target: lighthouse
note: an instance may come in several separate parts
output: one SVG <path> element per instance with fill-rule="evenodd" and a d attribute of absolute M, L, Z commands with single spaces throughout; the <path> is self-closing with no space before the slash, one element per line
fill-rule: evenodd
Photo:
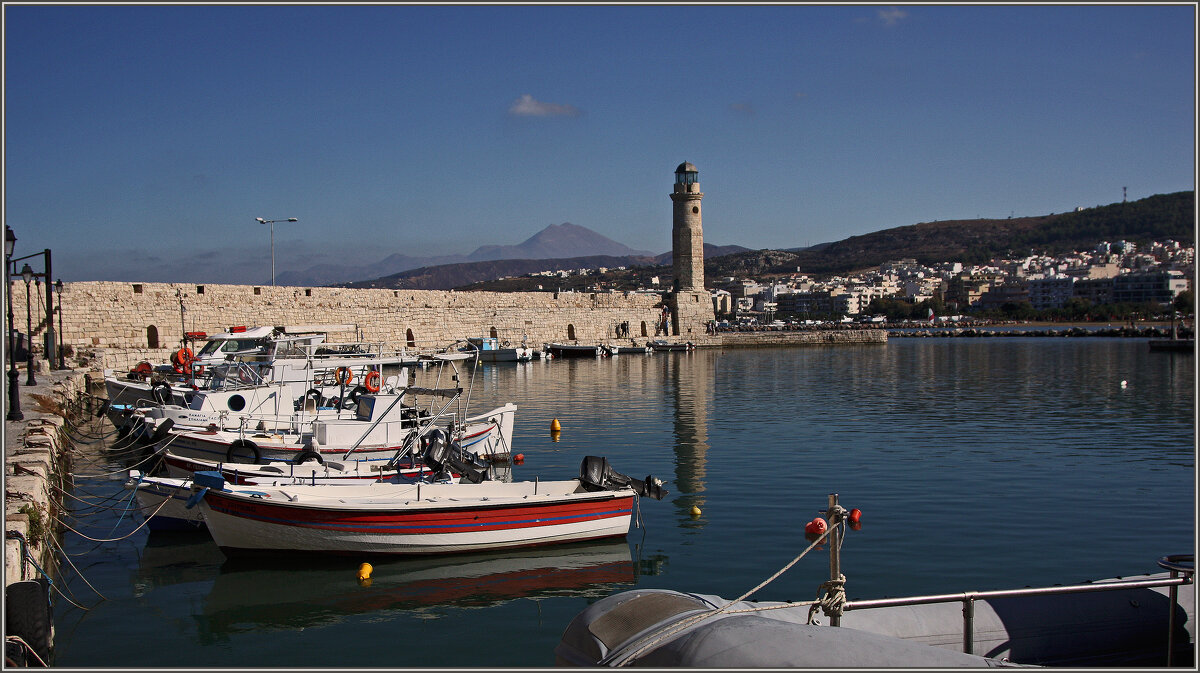
<path fill-rule="evenodd" d="M 683 162 L 676 168 L 674 186 L 670 196 L 672 203 L 672 264 L 673 278 L 672 291 L 664 298 L 671 315 L 670 335 L 695 337 L 706 334 L 705 325 L 714 319 L 715 315 L 710 294 L 704 289 L 704 261 L 701 202 L 704 196 L 700 189 L 697 168 L 689 162 Z"/>
<path fill-rule="evenodd" d="M 692 164 L 685 161 L 676 168 L 674 188 L 670 196 L 673 203 L 673 291 L 695 292 L 704 290 L 703 243 L 701 201 L 704 195 L 700 190 L 697 168 Z"/>

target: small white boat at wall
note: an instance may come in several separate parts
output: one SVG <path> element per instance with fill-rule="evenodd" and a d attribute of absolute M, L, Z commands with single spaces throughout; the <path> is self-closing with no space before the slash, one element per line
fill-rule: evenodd
<path fill-rule="evenodd" d="M 579 478 L 559 481 L 457 483 L 379 484 L 340 487 L 304 486 L 268 487 L 227 485 L 218 473 L 200 472 L 194 474 L 195 501 L 216 544 L 226 555 L 253 552 L 302 552 L 400 555 L 468 552 L 556 544 L 626 536 L 640 497 L 662 498 L 666 493 L 652 476 L 640 481 L 613 471 L 603 458 L 588 456 L 582 463 Z"/>

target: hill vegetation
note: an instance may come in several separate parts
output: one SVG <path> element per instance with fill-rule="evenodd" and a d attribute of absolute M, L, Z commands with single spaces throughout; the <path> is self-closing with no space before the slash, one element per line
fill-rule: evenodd
<path fill-rule="evenodd" d="M 999 257 L 1021 257 L 1031 254 L 1057 255 L 1077 250 L 1090 250 L 1103 241 L 1125 240 L 1140 244 L 1170 239 L 1194 246 L 1196 221 L 1193 191 L 1150 196 L 1141 200 L 1094 207 L 1074 212 L 1022 218 L 958 220 L 927 222 L 879 231 L 805 249 L 751 251 L 731 245 L 720 249 L 706 244 L 705 278 L 731 277 L 768 279 L 798 272 L 820 278 L 873 268 L 888 261 L 911 257 L 921 264 L 955 261 L 977 265 Z M 403 289 L 447 289 L 504 291 L 581 290 L 596 286 L 621 290 L 655 287 L 651 281 L 658 277 L 660 288 L 669 288 L 673 279 L 669 253 L 657 256 L 597 256 L 562 259 L 502 260 L 425 267 L 377 279 L 345 285 L 349 287 L 379 287 Z M 529 278 L 524 275 L 549 270 L 570 270 L 609 267 L 605 274 Z"/>

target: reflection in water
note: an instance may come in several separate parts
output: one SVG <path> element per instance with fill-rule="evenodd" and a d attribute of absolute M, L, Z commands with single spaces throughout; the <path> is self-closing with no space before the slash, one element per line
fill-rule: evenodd
<path fill-rule="evenodd" d="M 219 640 L 236 633 L 265 629 L 290 629 L 329 624 L 351 615 L 437 607 L 482 608 L 495 606 L 513 599 L 558 596 L 599 597 L 626 588 L 636 582 L 635 567 L 626 540 L 490 553 L 375 561 L 369 585 L 360 584 L 357 578 L 358 561 L 350 558 L 304 558 L 302 566 L 279 567 L 280 558 L 241 558 L 228 560 L 220 569 L 200 616 L 202 638 Z"/>
<path fill-rule="evenodd" d="M 676 485 L 681 496 L 673 500 L 681 526 L 687 528 L 703 528 L 703 519 L 691 516 L 693 506 L 703 510 L 705 485 L 707 454 L 709 450 L 708 435 L 709 411 L 712 405 L 712 386 L 713 358 L 717 355 L 714 351 L 696 352 L 662 353 L 657 359 L 663 369 L 663 378 L 667 396 L 672 402 L 672 419 L 675 437 L 675 451 Z"/>

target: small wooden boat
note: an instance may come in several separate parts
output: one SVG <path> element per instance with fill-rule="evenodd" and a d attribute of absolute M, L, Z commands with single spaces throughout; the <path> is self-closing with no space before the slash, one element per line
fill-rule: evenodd
<path fill-rule="evenodd" d="M 628 345 L 611 344 L 606 346 L 611 355 L 632 354 L 639 354 L 643 355 L 653 353 L 653 349 L 648 342 L 640 346 L 632 343 Z"/>
<path fill-rule="evenodd" d="M 602 357 L 608 354 L 605 348 L 598 344 L 587 344 L 549 343 L 544 345 L 544 351 L 548 353 L 554 358 Z"/>
<path fill-rule="evenodd" d="M 218 473 L 196 472 L 193 481 L 194 499 L 216 544 L 227 554 L 258 552 L 302 552 L 401 555 L 469 552 L 564 543 L 626 536 L 638 498 L 645 496 L 661 499 L 666 493 L 652 476 L 640 481 L 613 471 L 603 458 L 590 456 L 584 459 L 578 479 L 555 481 L 390 484 L 378 483 L 362 486 L 230 486 Z"/>
<path fill-rule="evenodd" d="M 526 362 L 532 360 L 534 356 L 534 350 L 523 345 L 519 346 L 514 346 L 506 342 L 502 344 L 497 338 L 489 337 L 477 337 L 467 339 L 468 344 L 460 349 L 461 352 L 476 355 L 481 362 Z"/>
<path fill-rule="evenodd" d="M 665 340 L 654 340 L 648 345 L 656 352 L 691 351 L 695 350 L 695 345 L 691 342 L 677 343 L 679 342 L 669 342 Z"/>

